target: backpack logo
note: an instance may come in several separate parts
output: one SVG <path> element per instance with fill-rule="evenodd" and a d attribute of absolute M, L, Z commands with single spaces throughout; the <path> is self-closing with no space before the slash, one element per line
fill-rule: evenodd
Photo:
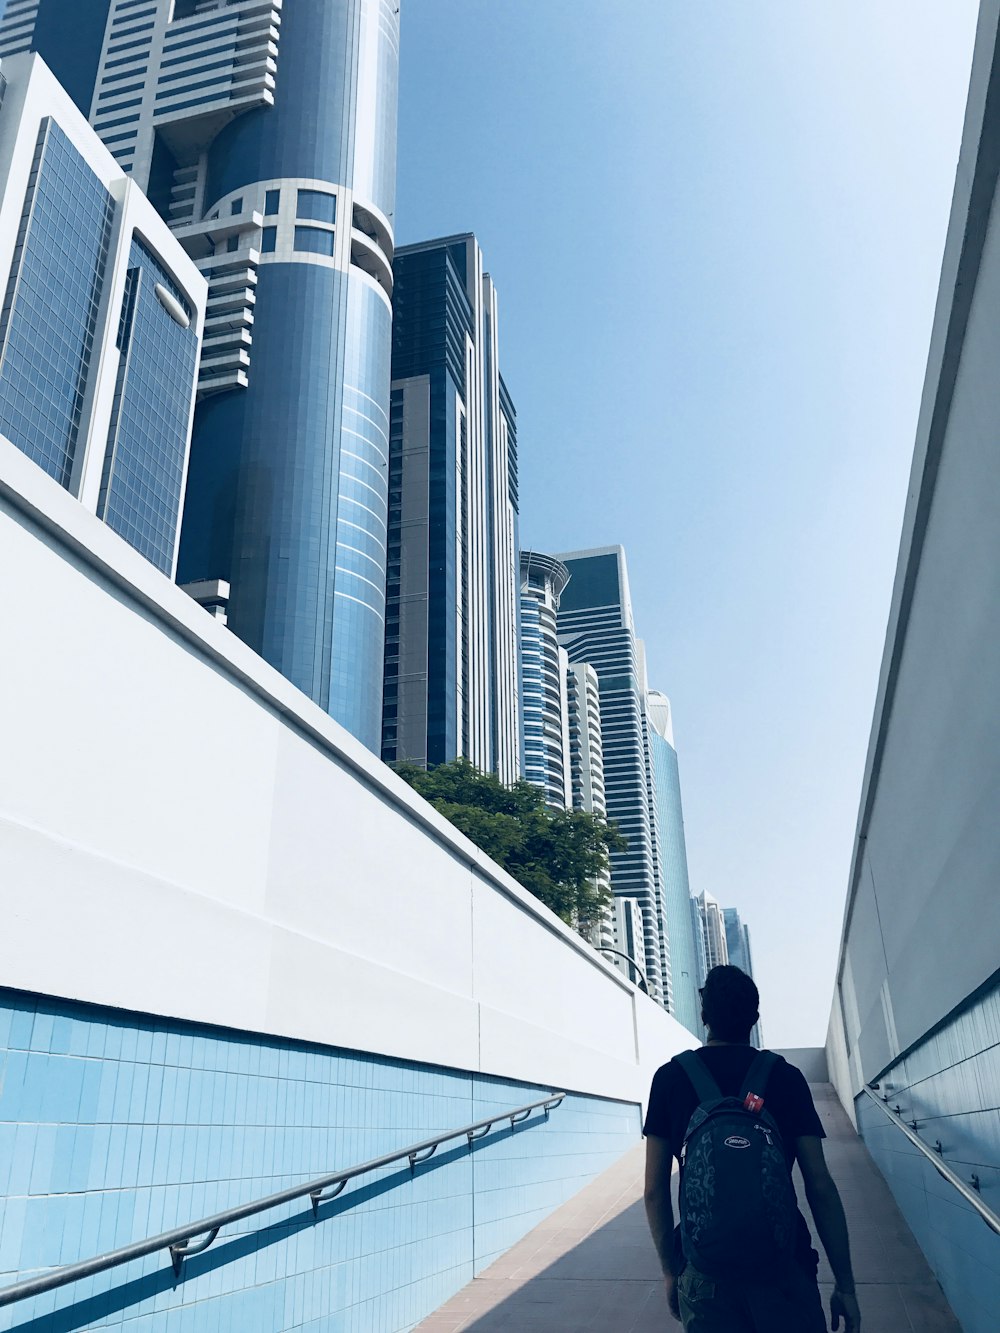
<path fill-rule="evenodd" d="M 731 1148 L 742 1149 L 749 1148 L 751 1145 L 750 1140 L 742 1136 L 736 1135 L 728 1136 L 724 1141 L 724 1146 Z"/>

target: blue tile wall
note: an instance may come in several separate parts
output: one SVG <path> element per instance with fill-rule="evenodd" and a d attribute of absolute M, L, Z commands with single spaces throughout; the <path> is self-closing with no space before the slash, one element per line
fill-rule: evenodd
<path fill-rule="evenodd" d="M 0 1286 L 152 1235 L 536 1099 L 551 1089 L 361 1053 L 271 1040 L 0 990 Z M 354 1182 L 314 1220 L 308 1199 L 229 1226 L 205 1254 L 187 1260 L 178 1282 L 165 1252 L 0 1311 L 0 1330 L 41 1333 L 113 1328 L 135 1333 L 267 1333 L 291 1330 L 384 1333 L 411 1328 L 634 1143 L 641 1132 L 638 1106 L 572 1094 L 546 1118 L 540 1111 L 513 1132 L 505 1121 L 474 1147 L 445 1145 L 412 1175 L 405 1161 Z"/>
<path fill-rule="evenodd" d="M 881 1076 L 879 1089 L 889 1093 L 890 1105 L 899 1105 L 907 1120 L 916 1120 L 921 1138 L 931 1147 L 940 1140 L 945 1161 L 968 1182 L 974 1173 L 979 1177 L 983 1201 L 1000 1215 L 1000 983 L 981 995 Z M 996 1333 L 1000 1296 L 1000 1239 L 864 1094 L 857 1103 L 860 1131 L 946 1294 L 965 1333 Z"/>

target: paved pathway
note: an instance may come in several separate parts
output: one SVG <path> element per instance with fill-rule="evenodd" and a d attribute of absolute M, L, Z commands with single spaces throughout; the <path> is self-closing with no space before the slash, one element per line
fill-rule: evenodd
<path fill-rule="evenodd" d="M 643 1148 L 639 1146 L 558 1210 L 419 1327 L 420 1333 L 498 1333 L 502 1330 L 512 1333 L 668 1333 L 681 1328 L 670 1319 L 658 1275 L 659 1269 L 646 1226 L 642 1197 Z M 962 1333 L 881 1176 L 828 1085 L 816 1085 L 812 1090 L 828 1136 L 827 1156 L 847 1211 L 864 1333 Z M 818 1276 L 827 1307 L 833 1278 L 823 1257 Z M 804 1195 L 800 1179 L 796 1185 L 801 1200 Z"/>

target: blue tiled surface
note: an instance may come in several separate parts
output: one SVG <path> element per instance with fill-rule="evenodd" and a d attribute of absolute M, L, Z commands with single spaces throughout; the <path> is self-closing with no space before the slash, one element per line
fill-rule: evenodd
<path fill-rule="evenodd" d="M 0 991 L 0 1287 L 55 1265 L 73 1262 L 390 1151 L 543 1096 L 548 1088 L 329 1048 L 307 1047 Z M 473 1149 L 447 1144 L 411 1177 L 406 1161 L 355 1182 L 314 1221 L 308 1200 L 229 1226 L 206 1254 L 186 1261 L 183 1278 L 175 1283 L 167 1254 L 159 1254 L 0 1312 L 0 1329 L 36 1333 L 113 1328 L 135 1333 L 264 1333 L 295 1329 L 382 1333 L 410 1328 L 632 1145 L 639 1136 L 639 1109 L 574 1094 L 547 1118 L 538 1113 L 515 1131 L 500 1126 Z"/>
<path fill-rule="evenodd" d="M 890 1106 L 899 1105 L 907 1120 L 917 1120 L 920 1136 L 931 1147 L 940 1140 L 945 1161 L 968 1182 L 974 1172 L 979 1177 L 983 1201 L 1000 1214 L 1000 989 L 999 985 L 984 994 L 896 1064 L 880 1080 L 880 1089 L 889 1093 Z M 1000 1240 L 864 1094 L 857 1102 L 860 1131 L 966 1333 L 996 1333 L 1000 1296 Z"/>

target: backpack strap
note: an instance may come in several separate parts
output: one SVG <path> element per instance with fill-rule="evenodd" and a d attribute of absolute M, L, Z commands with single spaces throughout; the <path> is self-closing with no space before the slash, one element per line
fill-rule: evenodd
<path fill-rule="evenodd" d="M 723 1095 L 716 1081 L 695 1050 L 686 1050 L 673 1057 L 693 1085 L 699 1104 L 721 1100 Z"/>
<path fill-rule="evenodd" d="M 763 1098 L 771 1074 L 778 1062 L 779 1057 L 773 1051 L 763 1050 L 758 1052 L 750 1066 L 739 1094 L 739 1099 L 742 1103 L 749 1094 L 753 1093 Z"/>

